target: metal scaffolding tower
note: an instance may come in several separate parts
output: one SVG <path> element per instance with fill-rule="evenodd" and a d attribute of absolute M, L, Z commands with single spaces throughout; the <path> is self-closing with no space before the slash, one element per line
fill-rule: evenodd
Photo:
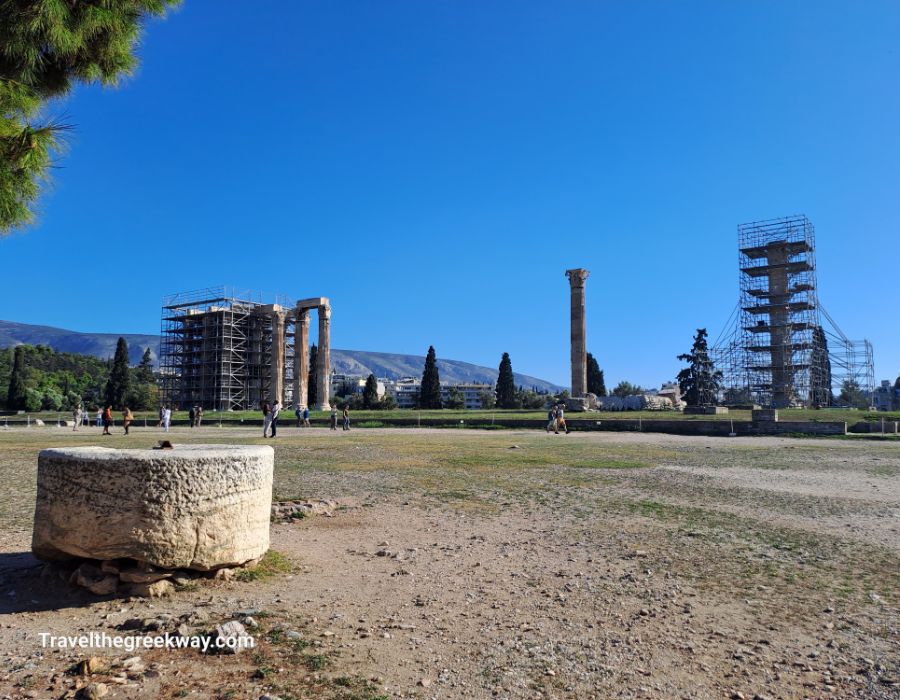
<path fill-rule="evenodd" d="M 850 341 L 820 304 L 817 290 L 814 227 L 806 216 L 799 215 L 739 225 L 738 233 L 740 295 L 738 305 L 711 352 L 717 368 L 723 371 L 726 403 L 756 403 L 774 407 L 831 405 L 836 388 L 839 394 L 846 382 L 851 381 L 870 396 L 874 389 L 874 369 L 871 344 L 867 341 Z"/>
<path fill-rule="evenodd" d="M 177 407 L 198 405 L 215 410 L 239 410 L 257 407 L 261 401 L 269 398 L 272 390 L 271 357 L 273 338 L 272 312 L 279 305 L 263 304 L 258 293 L 219 287 L 175 294 L 164 298 L 162 310 L 160 355 L 161 397 L 164 404 Z M 285 383 L 290 385 L 294 365 L 291 359 L 285 369 Z M 293 332 L 286 338 L 292 350 Z"/>

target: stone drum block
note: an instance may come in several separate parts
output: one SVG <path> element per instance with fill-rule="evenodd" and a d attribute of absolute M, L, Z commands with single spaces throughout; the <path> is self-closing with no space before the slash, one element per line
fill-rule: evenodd
<path fill-rule="evenodd" d="M 101 447 L 46 449 L 39 454 L 36 502 L 32 546 L 35 556 L 48 560 L 83 558 L 102 560 L 128 558 L 163 568 L 206 570 L 242 564 L 262 556 L 268 549 L 274 454 L 270 446 L 187 445 L 165 450 L 113 449 Z"/>

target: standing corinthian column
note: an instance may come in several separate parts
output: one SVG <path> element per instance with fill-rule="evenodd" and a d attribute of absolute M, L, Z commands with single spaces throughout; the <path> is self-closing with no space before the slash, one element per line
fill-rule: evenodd
<path fill-rule="evenodd" d="M 585 311 L 585 283 L 590 271 L 580 268 L 565 271 L 570 283 L 571 311 L 570 349 L 571 355 L 571 396 L 576 397 L 584 396 L 587 392 L 586 328 Z"/>
<path fill-rule="evenodd" d="M 317 393 L 318 409 L 328 411 L 331 407 L 329 402 L 330 394 L 330 320 L 331 310 L 329 305 L 318 306 L 319 333 L 317 355 Z"/>

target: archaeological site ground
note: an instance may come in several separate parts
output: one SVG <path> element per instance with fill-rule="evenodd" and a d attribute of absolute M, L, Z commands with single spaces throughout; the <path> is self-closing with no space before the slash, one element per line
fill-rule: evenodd
<path fill-rule="evenodd" d="M 558 436 L 540 431 L 403 428 L 358 430 L 334 434 L 323 428 L 279 430 L 275 458 L 271 551 L 258 568 L 215 580 L 187 581 L 165 598 L 98 597 L 72 585 L 30 555 L 38 451 L 43 448 L 97 444 L 96 430 L 17 428 L 0 429 L 0 453 L 5 487 L 0 493 L 0 695 L 7 698 L 376 698 L 900 698 L 900 567 L 900 460 L 896 441 L 866 438 L 712 437 L 632 433 L 575 432 Z M 242 623 L 257 644 L 236 654 L 205 654 L 198 649 L 100 650 L 41 648 L 41 634 L 170 635 L 198 639 L 229 620 Z M 258 429 L 209 426 L 199 434 L 178 426 L 167 437 L 175 443 L 264 444 Z M 152 429 L 107 439 L 110 447 L 151 447 L 162 435 Z M 309 513 L 289 502 L 336 500 Z"/>

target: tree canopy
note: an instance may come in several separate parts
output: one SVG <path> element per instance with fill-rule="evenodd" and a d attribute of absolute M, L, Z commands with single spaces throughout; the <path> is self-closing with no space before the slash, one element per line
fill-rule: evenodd
<path fill-rule="evenodd" d="M 688 363 L 688 367 L 681 370 L 677 376 L 677 380 L 683 397 L 688 406 L 712 405 L 716 403 L 722 379 L 722 372 L 715 370 L 714 364 L 709 354 L 706 328 L 697 329 L 692 348 L 689 353 L 678 355 L 677 359 Z"/>
<path fill-rule="evenodd" d="M 517 395 L 511 361 L 509 354 L 504 352 L 501 359 L 495 393 L 496 393 L 496 406 L 503 409 L 510 409 L 517 408 Z"/>
<path fill-rule="evenodd" d="M 366 381 L 363 392 L 363 407 L 366 409 L 376 409 L 379 403 L 378 390 L 378 383 L 374 374 L 370 373 Z"/>
<path fill-rule="evenodd" d="M 60 150 L 62 133 L 69 127 L 46 117 L 47 101 L 66 95 L 76 83 L 114 85 L 133 72 L 137 64 L 136 49 L 145 20 L 162 15 L 179 0 L 117 0 L 113 2 L 78 2 L 55 0 L 8 0 L 0 4 L 0 235 L 30 222 L 34 214 L 34 205 L 55 153 Z"/>
<path fill-rule="evenodd" d="M 436 360 L 436 355 L 434 347 L 430 345 L 426 358 L 423 373 L 419 401 L 419 407 L 425 409 L 442 409 L 439 373 Z"/>
<path fill-rule="evenodd" d="M 587 354 L 587 389 L 588 393 L 592 393 L 599 397 L 603 396 L 607 396 L 607 390 L 605 384 L 604 372 L 600 368 L 596 359 L 589 351 Z"/>
<path fill-rule="evenodd" d="M 125 407 L 130 387 L 130 373 L 127 341 L 121 336 L 117 342 L 112 368 L 105 389 L 105 404 L 117 409 Z"/>

